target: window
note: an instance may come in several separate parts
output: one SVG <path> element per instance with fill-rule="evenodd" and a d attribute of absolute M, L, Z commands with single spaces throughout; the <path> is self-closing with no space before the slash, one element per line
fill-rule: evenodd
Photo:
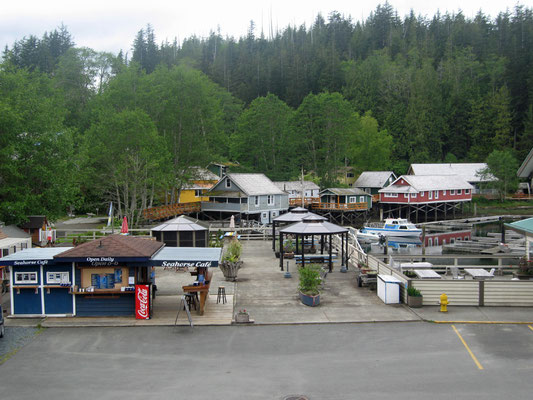
<path fill-rule="evenodd" d="M 458 189 L 457 193 L 458 195 L 462 195 L 462 189 Z"/>
<path fill-rule="evenodd" d="M 364 196 L 360 196 L 360 200 L 358 200 L 362 203 L 365 202 L 365 197 Z"/>
<path fill-rule="evenodd" d="M 443 196 L 446 196 L 446 190 L 443 191 Z"/>
<path fill-rule="evenodd" d="M 435 199 L 438 199 L 439 197 L 439 191 L 435 191 Z"/>
<path fill-rule="evenodd" d="M 202 195 L 202 190 L 200 189 L 196 189 L 195 192 L 195 196 L 197 197 L 201 197 Z"/>
<path fill-rule="evenodd" d="M 439 237 L 435 237 L 434 240 L 434 245 L 437 246 L 438 246 L 439 243 L 438 238 Z"/>
<path fill-rule="evenodd" d="M 267 204 L 270 205 L 274 205 L 274 196 L 272 195 L 268 195 L 267 200 Z"/>
<path fill-rule="evenodd" d="M 428 247 L 434 246 L 433 245 L 433 243 L 432 238 L 428 238 Z"/>
<path fill-rule="evenodd" d="M 231 181 L 228 177 L 226 180 L 226 184 L 225 187 L 227 188 L 231 188 Z"/>
<path fill-rule="evenodd" d="M 15 283 L 27 284 L 30 283 L 38 283 L 37 276 L 37 272 L 15 272 Z"/>
<path fill-rule="evenodd" d="M 408 193 L 404 193 L 404 197 L 405 199 L 409 199 L 409 194 Z"/>
<path fill-rule="evenodd" d="M 428 199 L 431 200 L 433 195 L 433 191 L 429 191 L 428 194 L 429 198 L 428 196 Z"/>
<path fill-rule="evenodd" d="M 450 190 L 450 195 L 455 195 L 455 190 L 451 189 L 453 190 Z"/>
<path fill-rule="evenodd" d="M 349 172 L 345 175 L 349 178 L 353 178 L 354 177 L 354 173 L 353 172 Z"/>
<path fill-rule="evenodd" d="M 47 283 L 50 284 L 70 284 L 70 281 L 69 276 L 70 278 L 69 272 L 47 272 Z"/>
<path fill-rule="evenodd" d="M 254 196 L 254 205 L 257 206 L 259 205 L 259 196 Z"/>
<path fill-rule="evenodd" d="M 391 197 L 395 198 L 399 196 L 398 195 L 397 193 L 385 193 L 384 196 L 387 197 Z"/>
<path fill-rule="evenodd" d="M 2 257 L 4 257 L 8 255 L 9 255 L 9 249 L 4 249 L 6 248 L 2 249 Z"/>
<path fill-rule="evenodd" d="M 356 203 L 356 197 L 354 196 L 350 196 L 349 199 L 349 203 Z"/>
<path fill-rule="evenodd" d="M 416 198 L 417 196 L 417 194 L 416 193 L 412 193 L 411 196 L 411 198 Z"/>
<path fill-rule="evenodd" d="M 21 249 L 27 249 L 28 247 L 28 243 L 24 242 L 25 243 L 21 243 Z"/>
<path fill-rule="evenodd" d="M 420 192 L 420 196 L 423 197 L 425 196 L 425 192 Z"/>
<path fill-rule="evenodd" d="M 465 189 L 465 194 L 470 194 L 470 189 Z"/>

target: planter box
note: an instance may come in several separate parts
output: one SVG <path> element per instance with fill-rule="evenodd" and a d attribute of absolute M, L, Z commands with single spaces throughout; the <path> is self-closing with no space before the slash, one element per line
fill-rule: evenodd
<path fill-rule="evenodd" d="M 301 292 L 299 293 L 301 302 L 305 305 L 313 307 L 314 306 L 318 306 L 320 302 L 320 294 L 313 296 L 307 295 Z"/>
<path fill-rule="evenodd" d="M 409 296 L 408 294 L 407 299 L 407 305 L 412 308 L 421 308 L 423 304 L 423 296 Z"/>
<path fill-rule="evenodd" d="M 236 313 L 235 316 L 235 322 L 238 323 L 246 323 L 250 322 L 250 319 L 249 314 L 240 313 Z"/>

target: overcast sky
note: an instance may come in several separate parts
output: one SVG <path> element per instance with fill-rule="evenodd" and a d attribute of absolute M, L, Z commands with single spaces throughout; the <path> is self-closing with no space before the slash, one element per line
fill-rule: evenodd
<path fill-rule="evenodd" d="M 63 23 L 72 35 L 77 46 L 86 46 L 98 51 L 110 51 L 116 53 L 121 49 L 129 52 L 136 33 L 150 23 L 154 29 L 158 44 L 167 38 L 171 42 L 176 36 L 180 42 L 191 35 L 206 36 L 220 28 L 221 35 L 238 37 L 246 34 L 251 19 L 256 23 L 256 34 L 260 33 L 263 25 L 266 36 L 271 18 L 273 26 L 281 29 L 290 24 L 298 26 L 305 23 L 308 27 L 320 11 L 325 18 L 333 9 L 355 20 L 365 20 L 382 0 L 266 0 L 262 1 L 246 0 L 186 0 L 90 0 L 86 1 L 72 0 L 1 0 L 0 11 L 0 45 L 4 48 L 6 44 L 11 47 L 13 42 L 31 34 L 41 37 L 45 31 L 52 31 Z M 432 17 L 439 9 L 442 14 L 446 12 L 457 12 L 460 8 L 466 17 L 473 17 L 481 8 L 486 15 L 494 17 L 501 11 L 510 10 L 517 4 L 517 0 L 390 0 L 389 2 L 401 17 L 409 13 L 410 9 L 423 16 Z M 520 2 L 527 5 L 529 0 Z"/>

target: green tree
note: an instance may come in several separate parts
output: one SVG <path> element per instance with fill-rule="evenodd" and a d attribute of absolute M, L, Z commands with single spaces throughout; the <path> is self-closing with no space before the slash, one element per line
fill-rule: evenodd
<path fill-rule="evenodd" d="M 390 168 L 390 160 L 392 149 L 393 138 L 388 134 L 386 130 L 379 130 L 378 124 L 377 120 L 372 117 L 371 113 L 367 113 L 360 119 L 359 128 L 352 134 L 354 135 L 352 147 L 350 150 L 349 155 L 352 165 L 357 167 L 361 171 L 381 170 Z"/>
<path fill-rule="evenodd" d="M 498 179 L 492 183 L 492 186 L 496 188 L 500 196 L 500 200 L 503 201 L 508 193 L 516 191 L 518 184 L 518 179 L 516 175 L 518 167 L 518 162 L 510 150 L 495 150 L 486 158 L 487 168 L 480 173 L 484 176 L 492 175 Z"/>
<path fill-rule="evenodd" d="M 232 159 L 239 160 L 240 164 L 252 170 L 262 171 L 273 179 L 282 180 L 287 180 L 298 174 L 297 147 L 290 126 L 293 110 L 273 94 L 269 94 L 265 97 L 260 97 L 254 100 L 250 105 L 239 117 L 236 130 L 231 139 L 231 153 Z"/>

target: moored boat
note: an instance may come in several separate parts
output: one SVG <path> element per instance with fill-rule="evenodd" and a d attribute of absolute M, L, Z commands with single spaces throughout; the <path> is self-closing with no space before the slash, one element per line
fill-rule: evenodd
<path fill-rule="evenodd" d="M 381 235 L 389 237 L 393 236 L 406 237 L 418 237 L 422 234 L 422 230 L 418 228 L 413 224 L 406 219 L 390 218 L 387 218 L 384 223 L 373 223 L 366 226 L 361 230 L 362 233 L 369 234 Z"/>

